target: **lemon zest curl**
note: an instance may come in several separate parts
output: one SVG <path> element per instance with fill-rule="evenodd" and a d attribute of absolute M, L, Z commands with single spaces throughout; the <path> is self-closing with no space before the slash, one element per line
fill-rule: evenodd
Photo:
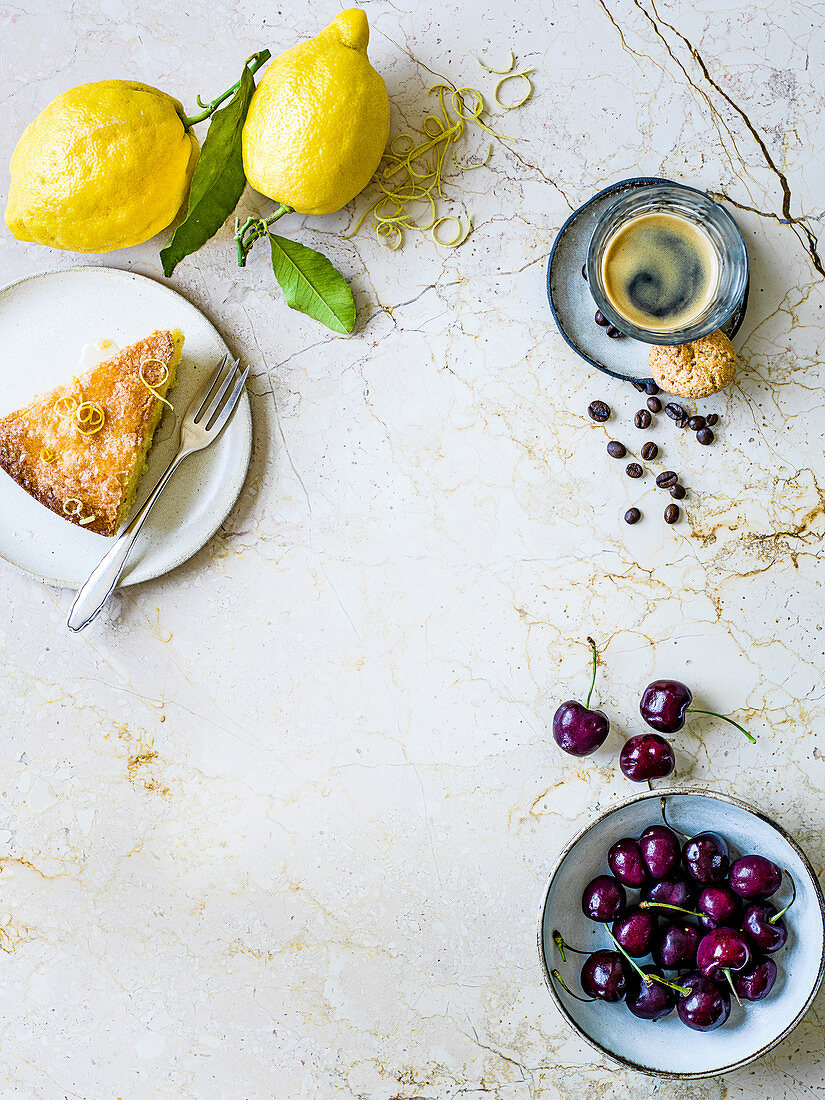
<path fill-rule="evenodd" d="M 62 508 L 65 515 L 76 518 L 79 524 L 84 526 L 92 522 L 97 516 L 93 513 L 84 518 L 82 515 L 84 504 L 80 499 L 72 497 L 63 502 Z"/>
<path fill-rule="evenodd" d="M 444 198 L 444 173 L 448 166 L 467 171 L 487 165 L 494 147 L 490 141 L 483 160 L 474 164 L 460 164 L 455 152 L 456 143 L 474 123 L 498 141 L 514 140 L 496 131 L 485 119 L 489 111 L 482 92 L 470 86 L 457 87 L 440 82 L 429 89 L 427 94 L 438 98 L 439 111 L 426 116 L 422 121 L 423 140 L 419 142 L 409 132 L 396 135 L 389 144 L 375 179 L 379 194 L 361 215 L 348 237 L 354 236 L 371 214 L 373 232 L 389 250 L 401 248 L 407 231 L 428 232 L 436 243 L 444 247 L 457 247 L 466 240 L 472 230 L 472 219 L 463 220 L 453 215 L 440 215 L 438 204 Z M 450 240 L 442 239 L 438 230 L 446 221 L 455 223 L 458 231 Z M 511 69 L 501 71 L 508 75 L 516 63 L 511 50 Z M 489 71 L 494 71 L 477 59 Z"/>
<path fill-rule="evenodd" d="M 77 399 L 73 396 L 64 396 L 56 400 L 53 407 L 57 411 L 59 415 L 72 416 L 78 407 Z M 62 407 L 64 403 L 68 403 L 68 407 Z"/>
<path fill-rule="evenodd" d="M 169 373 L 168 366 L 163 361 L 156 359 L 150 358 L 141 362 L 139 370 L 139 378 L 142 383 L 150 393 L 169 408 L 173 409 L 172 405 L 167 399 L 157 392 L 157 387 L 164 385 L 169 380 Z M 144 368 L 151 363 L 157 364 L 161 367 L 163 374 L 159 381 L 152 386 L 144 375 Z"/>
<path fill-rule="evenodd" d="M 105 411 L 96 401 L 83 401 L 73 410 L 72 419 L 78 431 L 82 434 L 88 436 L 94 435 L 102 429 L 105 423 Z"/>
<path fill-rule="evenodd" d="M 499 75 L 511 73 L 515 65 L 515 57 L 513 51 L 510 49 L 510 59 L 508 68 L 502 69 L 495 68 L 489 65 L 479 56 L 473 53 L 472 55 L 481 67 L 490 73 Z"/>
<path fill-rule="evenodd" d="M 534 89 L 530 76 L 535 70 L 533 68 L 516 73 L 511 73 L 502 77 L 497 83 L 493 93 L 493 98 L 497 105 L 505 110 L 511 110 L 522 106 L 529 100 L 533 93 Z M 523 97 L 519 100 L 513 103 L 508 104 L 501 101 L 499 97 L 499 92 L 501 88 L 507 81 L 521 78 L 527 82 L 527 89 Z"/>

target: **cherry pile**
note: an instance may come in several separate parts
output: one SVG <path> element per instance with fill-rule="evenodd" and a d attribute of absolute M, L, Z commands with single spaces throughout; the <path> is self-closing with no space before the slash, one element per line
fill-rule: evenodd
<path fill-rule="evenodd" d="M 658 1020 L 676 1010 L 680 1021 L 695 1031 L 711 1031 L 725 1023 L 731 1011 L 730 991 L 739 1003 L 767 998 L 779 973 L 771 956 L 784 946 L 789 933 L 783 916 L 796 897 L 792 878 L 792 899 L 780 910 L 768 900 L 780 887 L 784 873 L 774 862 L 760 855 L 746 854 L 731 862 L 728 846 L 722 835 L 707 830 L 688 838 L 667 825 L 664 797 L 661 802 L 663 824 L 651 824 L 638 838 L 624 837 L 613 843 L 606 856 L 611 874 L 601 874 L 588 883 L 582 895 L 582 911 L 588 919 L 603 924 L 614 946 L 586 953 L 570 946 L 557 930 L 552 935 L 564 963 L 566 949 L 586 956 L 579 975 L 584 998 L 572 992 L 556 968 L 551 973 L 568 993 L 580 1000 L 624 1001 L 631 1014 L 641 1019 Z M 627 891 L 639 891 L 635 901 Z M 653 962 L 638 963 L 649 955 Z"/>
<path fill-rule="evenodd" d="M 675 755 L 672 746 L 661 734 L 678 732 L 683 729 L 688 712 L 712 715 L 732 724 L 752 742 L 756 739 L 739 724 L 729 717 L 691 706 L 693 694 L 685 684 L 675 680 L 659 679 L 650 683 L 642 694 L 639 707 L 642 718 L 655 732 L 631 736 L 622 747 L 619 757 L 619 765 L 626 778 L 640 782 L 667 777 L 675 768 Z M 589 708 L 594 688 L 598 658 L 596 645 L 592 638 L 587 638 L 592 651 L 592 677 L 585 704 L 570 699 L 561 704 L 554 714 L 552 731 L 554 739 L 563 751 L 579 757 L 591 754 L 603 744 L 609 733 L 609 720 L 603 711 Z"/>

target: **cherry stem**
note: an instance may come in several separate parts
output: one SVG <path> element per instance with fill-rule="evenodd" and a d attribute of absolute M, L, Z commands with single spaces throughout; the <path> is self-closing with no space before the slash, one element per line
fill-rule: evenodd
<path fill-rule="evenodd" d="M 235 218 L 235 239 L 237 251 L 237 260 L 239 268 L 245 266 L 247 254 L 257 240 L 267 234 L 270 225 L 286 214 L 293 212 L 293 208 L 285 204 L 280 204 L 274 213 L 266 219 L 249 217 L 242 227 L 239 218 Z"/>
<path fill-rule="evenodd" d="M 660 796 L 660 805 L 661 815 L 665 826 L 686 839 L 690 839 L 690 835 L 678 829 L 669 822 L 666 817 L 666 800 L 665 796 Z"/>
<path fill-rule="evenodd" d="M 700 919 L 707 914 L 689 910 L 683 907 L 674 904 L 649 901 L 639 901 L 639 908 L 644 909 L 659 908 L 663 908 L 676 911 L 685 915 Z"/>
<path fill-rule="evenodd" d="M 592 675 L 590 687 L 585 704 L 585 709 L 589 709 L 592 695 L 595 683 L 597 666 L 597 648 L 593 639 L 588 636 L 587 641 L 592 650 Z"/>
<path fill-rule="evenodd" d="M 608 924 L 604 923 L 603 925 L 618 950 L 625 958 L 637 973 L 647 987 L 654 981 L 664 985 L 686 996 L 691 992 L 687 987 L 678 985 L 667 980 L 657 975 L 645 972 L 641 968 L 622 946 L 613 934 Z"/>
<path fill-rule="evenodd" d="M 566 942 L 558 930 L 554 930 L 552 934 L 552 938 L 561 955 L 562 961 L 566 962 L 565 949 L 581 955 L 588 955 L 592 952 L 577 949 Z"/>
<path fill-rule="evenodd" d="M 204 103 L 199 95 L 197 98 L 197 104 L 204 109 L 196 115 L 183 117 L 182 121 L 186 130 L 190 129 L 194 125 L 210 117 L 218 107 L 237 91 L 241 82 L 239 81 L 209 103 Z M 244 65 L 249 68 L 250 72 L 254 75 L 261 66 L 271 57 L 270 50 L 265 49 L 252 55 L 245 61 Z"/>
<path fill-rule="evenodd" d="M 742 1007 L 741 1001 L 733 983 L 731 973 L 729 968 L 724 968 L 724 972 L 728 982 L 736 1000 L 738 1005 Z"/>
<path fill-rule="evenodd" d="M 696 713 L 714 716 L 729 723 L 739 730 L 751 743 L 756 744 L 756 738 L 741 725 L 727 716 L 712 711 L 695 708 L 689 708 L 688 713 Z"/>
<path fill-rule="evenodd" d="M 791 900 L 778 912 L 768 919 L 768 923 L 772 924 L 776 923 L 793 904 L 796 899 L 796 888 L 795 883 L 790 873 L 786 870 L 783 872 L 787 875 L 791 882 L 792 894 Z"/>
<path fill-rule="evenodd" d="M 584 1003 L 591 1003 L 598 998 L 584 998 L 572 992 L 557 969 L 552 969 L 551 972 L 552 977 L 558 982 L 567 993 L 575 999 Z"/>
<path fill-rule="evenodd" d="M 624 956 L 631 966 L 637 973 L 645 984 L 649 986 L 653 979 L 652 975 L 646 974 L 632 958 L 618 941 L 607 923 L 604 923 L 603 925 L 611 939 L 620 953 Z"/>

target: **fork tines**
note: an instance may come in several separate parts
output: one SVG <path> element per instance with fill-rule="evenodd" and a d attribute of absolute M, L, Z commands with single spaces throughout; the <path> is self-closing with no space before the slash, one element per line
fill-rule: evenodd
<path fill-rule="evenodd" d="M 240 359 L 235 359 L 227 366 L 229 355 L 225 356 L 204 384 L 191 407 L 197 409 L 192 422 L 201 426 L 203 430 L 211 432 L 218 426 L 222 427 L 234 408 L 242 392 L 249 373 L 249 366 L 244 370 L 240 370 Z"/>

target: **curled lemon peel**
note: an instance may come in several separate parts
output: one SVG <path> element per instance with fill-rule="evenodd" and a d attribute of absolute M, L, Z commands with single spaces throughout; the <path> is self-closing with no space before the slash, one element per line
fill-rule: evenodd
<path fill-rule="evenodd" d="M 53 464 L 57 458 L 57 453 L 51 447 L 44 447 L 40 453 L 40 459 L 47 465 Z"/>
<path fill-rule="evenodd" d="M 142 383 L 150 393 L 169 408 L 173 409 L 172 404 L 157 391 L 156 387 L 164 385 L 168 381 L 169 375 L 168 366 L 162 361 L 150 358 L 142 361 L 139 370 L 139 378 Z M 144 374 L 145 367 L 151 363 L 159 365 L 163 371 L 163 375 L 158 382 L 153 385 L 149 383 Z"/>
<path fill-rule="evenodd" d="M 505 110 L 512 110 L 524 105 L 529 100 L 533 93 L 534 89 L 530 76 L 535 70 L 533 68 L 516 73 L 511 73 L 502 77 L 497 83 L 493 93 L 493 98 L 497 105 Z M 513 103 L 508 104 L 501 101 L 499 97 L 499 92 L 502 86 L 508 81 L 521 78 L 525 80 L 527 84 L 527 90 L 521 99 Z"/>
<path fill-rule="evenodd" d="M 473 223 L 471 217 L 468 221 L 466 229 L 459 218 L 454 216 L 445 216 L 438 219 L 432 229 L 432 234 L 433 238 L 437 244 L 447 248 L 457 247 L 465 241 L 472 231 Z M 439 237 L 437 228 L 446 222 L 454 222 L 457 226 L 456 236 L 449 240 L 444 240 Z"/>
<path fill-rule="evenodd" d="M 509 54 L 510 58 L 509 66 L 504 69 L 495 68 L 487 64 L 479 55 L 472 53 L 472 55 L 479 65 L 488 72 L 499 75 L 511 73 L 515 65 L 515 56 L 511 49 Z"/>
<path fill-rule="evenodd" d="M 73 396 L 65 396 L 56 400 L 53 407 L 61 415 L 68 416 L 72 416 L 78 407 L 77 399 Z M 68 407 L 63 407 L 64 403 L 68 403 Z"/>
<path fill-rule="evenodd" d="M 83 401 L 73 410 L 72 419 L 77 429 L 81 434 L 89 436 L 97 433 L 103 428 L 105 421 L 105 410 L 95 401 Z"/>
<path fill-rule="evenodd" d="M 80 525 L 86 525 L 92 522 L 96 517 L 94 513 L 86 517 L 82 516 L 84 504 L 79 498 L 72 497 L 63 502 L 62 508 L 65 515 L 76 518 Z"/>
<path fill-rule="evenodd" d="M 373 231 L 385 247 L 394 251 L 402 246 L 408 231 L 430 233 L 436 243 L 444 247 L 456 247 L 467 239 L 473 227 L 471 218 L 465 222 L 453 215 L 440 215 L 439 203 L 446 198 L 444 188 L 446 171 L 451 168 L 467 171 L 487 165 L 493 153 L 493 142 L 488 142 L 486 154 L 476 163 L 461 163 L 456 155 L 456 143 L 476 124 L 492 138 L 501 141 L 515 140 L 495 130 L 489 120 L 490 111 L 481 90 L 468 86 L 458 87 L 442 82 L 429 87 L 428 95 L 437 98 L 439 108 L 421 120 L 422 140 L 409 133 L 398 134 L 390 141 L 373 182 L 379 193 L 362 213 L 346 237 L 353 237 L 370 217 Z M 476 58 L 487 71 L 503 75 L 506 80 L 521 75 L 527 80 L 527 73 L 512 73 L 516 58 L 510 50 L 510 68 L 505 70 L 494 69 L 481 59 Z M 457 232 L 451 240 L 442 239 L 438 228 L 450 221 L 457 226 Z M 524 101 L 532 94 L 532 86 L 528 79 L 529 89 Z"/>

